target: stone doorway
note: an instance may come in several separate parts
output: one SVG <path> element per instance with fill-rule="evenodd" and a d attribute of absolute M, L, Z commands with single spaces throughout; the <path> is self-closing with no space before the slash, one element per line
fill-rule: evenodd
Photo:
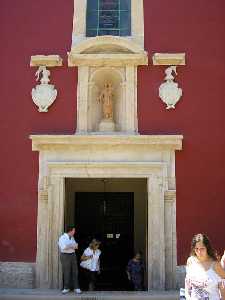
<path fill-rule="evenodd" d="M 181 150 L 182 136 L 158 136 L 124 135 L 114 136 L 110 135 L 100 136 L 85 135 L 63 136 L 52 136 L 32 136 L 34 150 L 40 151 L 39 166 L 38 209 L 36 274 L 37 286 L 44 288 L 59 288 L 62 281 L 57 242 L 59 235 L 64 231 L 65 203 L 65 183 L 67 178 L 84 179 L 95 179 L 99 178 L 120 180 L 120 178 L 145 179 L 147 183 L 147 252 L 147 289 L 162 289 L 175 287 L 176 281 L 176 212 L 175 167 L 175 150 Z"/>
<path fill-rule="evenodd" d="M 127 290 L 131 289 L 126 274 L 126 268 L 128 260 L 132 257 L 135 250 L 143 252 L 143 259 L 147 267 L 147 180 L 140 178 L 110 178 L 104 179 L 100 178 L 90 179 L 81 179 L 67 178 L 65 182 L 65 192 L 66 196 L 65 203 L 65 224 L 75 224 L 77 228 L 77 238 L 79 242 L 78 258 L 88 245 L 88 241 L 94 237 L 100 239 L 102 243 L 102 257 L 101 259 L 102 271 L 98 281 L 97 290 Z M 145 274 L 145 286 L 147 286 L 147 274 Z"/>

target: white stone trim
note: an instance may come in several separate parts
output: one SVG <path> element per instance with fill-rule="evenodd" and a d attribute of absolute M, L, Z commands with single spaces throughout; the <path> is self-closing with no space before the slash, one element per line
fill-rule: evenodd
<path fill-rule="evenodd" d="M 186 64 L 185 59 L 185 53 L 155 53 L 152 58 L 153 62 L 153 65 L 176 65 L 184 65 Z"/>
<path fill-rule="evenodd" d="M 58 146 L 62 145 L 65 151 L 68 146 L 76 147 L 80 145 L 128 145 L 147 145 L 159 149 L 164 149 L 181 150 L 183 137 L 182 135 L 119 135 L 31 135 L 30 137 L 32 140 L 32 150 L 35 151 L 45 150 L 52 149 L 57 149 L 57 145 Z M 173 175 L 175 171 L 173 167 Z M 174 164 L 174 159 L 172 158 Z"/>
<path fill-rule="evenodd" d="M 175 211 L 176 201 L 175 197 L 174 156 L 175 149 L 181 149 L 182 136 L 100 136 L 76 135 L 74 136 L 31 136 L 34 150 L 40 151 L 39 170 L 38 235 L 37 262 L 37 286 L 42 287 L 58 288 L 61 283 L 61 276 L 57 245 L 56 242 L 63 229 L 65 190 L 65 178 L 147 178 L 148 200 L 148 242 L 148 289 L 174 288 L 176 277 L 176 215 Z"/>
<path fill-rule="evenodd" d="M 123 52 L 136 54 L 139 53 L 145 53 L 142 47 L 132 42 L 132 40 L 128 39 L 124 39 L 123 37 L 117 36 L 98 36 L 94 37 L 91 37 L 87 39 L 86 39 L 75 46 L 71 49 L 71 52 L 75 54 L 86 54 L 94 52 L 92 51 L 96 52 L 97 50 L 104 53 L 104 47 L 110 45 L 113 49 L 113 47 L 118 49 L 118 52 L 123 51 Z"/>
<path fill-rule="evenodd" d="M 165 259 L 165 275 L 167 280 L 166 281 L 165 285 L 166 289 L 175 288 L 176 286 L 176 275 L 177 255 L 176 232 L 176 190 L 167 190 L 165 193 L 164 197 L 165 201 L 165 257 L 171 257 L 171 259 L 169 260 Z"/>
<path fill-rule="evenodd" d="M 137 66 L 127 65 L 122 68 L 118 66 L 98 67 L 93 71 L 93 66 L 79 66 L 78 71 L 78 86 L 77 93 L 78 97 L 77 106 L 77 113 L 78 117 L 77 119 L 76 134 L 85 134 L 97 131 L 99 121 L 95 113 L 97 104 L 97 94 L 92 94 L 93 90 L 91 87 L 97 88 L 99 93 L 107 77 L 110 83 L 117 77 L 116 91 L 119 91 L 119 97 L 115 97 L 114 101 L 118 105 L 114 109 L 114 113 L 117 118 L 116 123 L 117 129 L 116 133 L 121 133 L 134 134 L 138 133 L 137 110 Z M 88 119 L 95 117 L 93 126 L 94 128 L 88 128 Z M 98 74 L 100 80 L 97 84 L 93 78 L 93 74 Z M 119 73 L 123 75 L 122 79 Z M 91 103 L 96 105 L 92 107 Z"/>
<path fill-rule="evenodd" d="M 139 44 L 143 49 L 144 47 L 144 15 L 143 0 L 131 0 L 131 33 L 135 43 Z"/>
<path fill-rule="evenodd" d="M 89 93 L 88 84 L 89 79 L 88 76 L 88 72 L 89 68 L 87 66 L 83 66 L 78 68 L 78 76 L 77 95 L 77 119 L 76 130 L 81 133 L 86 133 L 88 130 L 88 119 L 87 121 L 88 113 L 87 115 L 88 107 L 88 91 Z"/>
<path fill-rule="evenodd" d="M 81 40 L 85 38 L 86 32 L 86 16 L 87 4 L 87 0 L 74 0 L 74 7 L 73 26 L 73 41 L 72 45 Z"/>
<path fill-rule="evenodd" d="M 149 289 L 164 289 L 165 285 L 165 264 L 164 241 L 164 226 L 161 226 L 164 219 L 164 190 L 163 186 L 167 176 L 166 164 L 162 163 L 153 163 L 133 162 L 124 163 L 106 162 L 102 163 L 86 162 L 80 162 L 76 163 L 68 162 L 62 163 L 48 162 L 49 178 L 52 190 L 49 194 L 49 206 L 48 211 L 49 215 L 48 219 L 51 220 L 60 220 L 58 223 L 50 223 L 48 230 L 51 237 L 48 244 L 49 253 L 53 253 L 47 263 L 42 261 L 42 265 L 45 265 L 49 280 L 48 283 L 49 287 L 54 288 L 59 287 L 60 283 L 59 271 L 60 267 L 56 242 L 58 237 L 63 232 L 63 217 L 64 195 L 63 191 L 64 187 L 64 178 L 97 178 L 101 177 L 108 178 L 148 178 L 148 192 L 149 196 L 148 207 L 149 211 L 148 218 L 149 229 L 148 230 L 148 247 L 149 251 L 148 258 L 148 283 Z M 39 278 L 41 285 L 43 285 L 42 272 L 41 267 L 38 267 L 37 277 Z"/>
<path fill-rule="evenodd" d="M 33 55 L 35 56 L 31 56 L 30 65 L 31 67 L 35 67 L 42 66 L 51 67 L 62 66 L 62 62 L 63 62 L 62 58 L 58 55 Z"/>
<path fill-rule="evenodd" d="M 94 67 L 103 66 L 112 66 L 116 67 L 125 66 L 129 66 L 148 65 L 148 58 L 146 54 L 75 54 L 71 52 L 68 56 L 68 65 L 69 67 L 80 66 L 96 66 Z"/>
<path fill-rule="evenodd" d="M 127 37 L 123 37 L 123 39 L 131 40 L 136 44 L 143 48 L 144 48 L 144 21 L 143 4 L 143 0 L 131 0 L 131 36 Z M 86 39 L 90 39 L 86 36 L 86 14 L 87 0 L 74 0 L 74 9 L 73 24 L 72 45 L 71 49 L 72 48 L 81 42 Z"/>

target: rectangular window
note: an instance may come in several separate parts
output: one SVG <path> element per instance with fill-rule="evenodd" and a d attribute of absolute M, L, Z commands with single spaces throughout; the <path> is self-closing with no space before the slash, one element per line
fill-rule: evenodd
<path fill-rule="evenodd" d="M 130 0 L 87 0 L 86 26 L 86 36 L 90 37 L 103 35 L 126 36 L 131 36 L 131 5 Z"/>

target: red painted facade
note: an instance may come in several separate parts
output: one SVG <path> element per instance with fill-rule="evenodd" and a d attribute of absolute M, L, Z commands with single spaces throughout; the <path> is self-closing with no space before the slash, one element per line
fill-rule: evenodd
<path fill-rule="evenodd" d="M 145 48 L 149 54 L 150 66 L 140 67 L 138 73 L 138 103 L 139 131 L 143 134 L 184 134 L 183 150 L 176 154 L 177 206 L 177 231 L 178 263 L 183 264 L 189 251 L 190 239 L 194 233 L 203 232 L 208 234 L 216 248 L 221 251 L 224 246 L 223 239 L 225 224 L 224 212 L 225 208 L 225 162 L 224 158 L 225 148 L 225 119 L 223 115 L 225 108 L 225 91 L 224 87 L 225 73 L 225 4 L 223 0 L 212 1 L 208 0 L 189 1 L 173 0 L 145 0 Z M 73 0 L 62 1 L 58 0 L 42 0 L 36 1 L 24 0 L 14 1 L 2 0 L 0 5 L 1 33 L 1 80 L 0 97 L 1 101 L 0 118 L 0 127 L 2 139 L 0 161 L 1 170 L 0 209 L 0 261 L 35 261 L 36 251 L 37 188 L 38 172 L 38 153 L 32 152 L 29 134 L 74 134 L 76 119 L 76 93 L 77 69 L 67 67 L 67 53 L 71 46 L 73 10 Z M 47 114 L 38 112 L 32 101 L 30 93 L 35 84 L 35 68 L 29 68 L 30 56 L 37 54 L 58 54 L 64 58 L 64 67 L 52 69 L 51 82 L 57 86 L 58 98 Z M 183 90 L 183 96 L 175 110 L 167 111 L 158 97 L 158 88 L 164 77 L 164 67 L 151 66 L 151 55 L 156 52 L 186 52 L 186 66 L 178 67 L 178 81 Z"/>

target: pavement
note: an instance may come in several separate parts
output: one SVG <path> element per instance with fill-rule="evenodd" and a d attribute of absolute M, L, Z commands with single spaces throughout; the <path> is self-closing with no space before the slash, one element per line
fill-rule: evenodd
<path fill-rule="evenodd" d="M 72 291 L 65 295 L 62 295 L 61 291 L 57 290 L 49 289 L 6 289 L 0 288 L 0 300 L 61 300 L 69 300 L 73 299 L 73 300 L 77 299 L 82 300 L 165 300 L 179 300 L 179 291 L 159 291 L 139 292 L 121 291 L 123 292 L 117 291 L 106 291 L 84 292 L 81 294 L 76 294 Z"/>

